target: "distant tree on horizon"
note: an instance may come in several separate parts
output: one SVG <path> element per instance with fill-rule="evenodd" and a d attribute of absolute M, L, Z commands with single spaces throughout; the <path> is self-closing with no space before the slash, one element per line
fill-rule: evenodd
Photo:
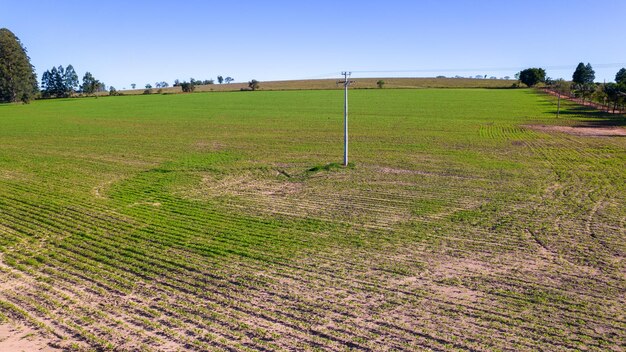
<path fill-rule="evenodd" d="M 217 79 L 218 83 L 221 84 L 225 81 L 224 80 L 223 76 L 219 75 L 218 74 Z"/>
<path fill-rule="evenodd" d="M 233 78 L 229 76 L 225 78 L 224 81 L 228 84 L 229 84 L 234 81 L 234 78 Z"/>
<path fill-rule="evenodd" d="M 16 102 L 21 101 L 26 103 L 35 97 L 38 91 L 38 87 L 37 78 L 34 72 L 34 68 L 30 61 L 25 48 L 17 37 L 9 30 L 5 28 L 0 28 L 0 102 Z"/>
<path fill-rule="evenodd" d="M 194 91 L 195 89 L 195 82 L 196 82 L 192 77 L 191 82 L 186 82 L 179 83 L 179 86 L 181 86 L 182 91 L 188 93 L 190 93 Z"/>
<path fill-rule="evenodd" d="M 580 62 L 576 68 L 573 74 L 572 79 L 573 82 L 579 84 L 584 84 L 593 83 L 595 79 L 595 72 L 589 62 L 586 66 L 583 62 Z"/>
<path fill-rule="evenodd" d="M 145 85 L 145 88 L 148 89 L 152 89 L 152 85 L 148 83 L 148 84 Z"/>
<path fill-rule="evenodd" d="M 541 82 L 545 82 L 546 78 L 546 71 L 542 68 L 529 68 L 519 72 L 519 80 L 523 83 L 527 85 L 528 87 L 532 87 Z"/>
<path fill-rule="evenodd" d="M 93 94 L 98 91 L 100 91 L 104 88 L 104 84 L 96 79 L 95 78 L 90 72 L 86 72 L 84 76 L 83 77 L 83 83 L 81 87 L 82 91 L 87 94 Z"/>
<path fill-rule="evenodd" d="M 131 86 L 132 89 L 135 89 L 136 88 L 136 84 L 134 83 L 132 83 Z"/>
<path fill-rule="evenodd" d="M 385 83 L 386 82 L 382 80 L 378 80 L 376 83 L 379 89 L 382 89 Z"/>
<path fill-rule="evenodd" d="M 619 84 L 626 84 L 626 68 L 622 68 L 616 73 L 615 78 L 615 82 Z"/>
<path fill-rule="evenodd" d="M 595 72 L 589 62 L 585 66 L 583 62 L 580 62 L 577 66 L 573 74 L 572 79 L 574 86 L 576 96 L 582 97 L 583 106 L 585 103 L 585 101 L 588 96 L 595 91 L 594 81 L 595 79 Z"/>
<path fill-rule="evenodd" d="M 248 87 L 253 91 L 257 90 L 259 87 L 259 81 L 255 80 L 257 79 L 252 79 L 252 80 L 248 82 Z"/>
<path fill-rule="evenodd" d="M 44 72 L 42 75 L 41 86 L 42 92 L 42 96 L 46 98 L 54 97 L 58 98 L 71 96 L 74 92 L 78 90 L 80 83 L 76 72 L 70 63 L 66 68 L 60 65 Z"/>

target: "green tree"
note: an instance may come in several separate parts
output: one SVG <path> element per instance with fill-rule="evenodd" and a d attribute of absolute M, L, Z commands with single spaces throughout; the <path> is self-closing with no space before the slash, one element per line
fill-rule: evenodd
<path fill-rule="evenodd" d="M 546 78 L 546 71 L 542 68 L 529 68 L 519 72 L 519 80 L 523 83 L 527 85 L 528 87 L 532 87 L 541 82 L 545 82 Z"/>
<path fill-rule="evenodd" d="M 378 88 L 382 89 L 385 83 L 383 80 L 378 80 L 376 83 L 378 87 Z"/>
<path fill-rule="evenodd" d="M 219 75 L 218 74 L 217 79 L 218 83 L 221 84 L 225 81 L 224 80 L 223 76 Z"/>
<path fill-rule="evenodd" d="M 613 104 L 613 111 L 615 111 L 620 103 L 623 103 L 624 99 L 626 96 L 626 84 L 624 83 L 619 84 L 615 83 L 606 83 L 603 88 L 609 102 Z"/>
<path fill-rule="evenodd" d="M 5 28 L 0 28 L 0 102 L 27 102 L 34 98 L 38 90 L 37 83 L 37 79 L 26 50 L 17 37 L 9 30 Z"/>
<path fill-rule="evenodd" d="M 79 86 L 79 79 L 77 74 L 70 63 L 66 68 L 63 77 L 63 83 L 65 91 L 68 96 L 75 92 Z"/>
<path fill-rule="evenodd" d="M 595 72 L 590 64 L 584 65 L 581 61 L 576 68 L 574 74 L 573 72 L 572 81 L 577 84 L 582 85 L 586 84 L 593 83 L 595 79 Z"/>
<path fill-rule="evenodd" d="M 591 93 L 595 91 L 595 87 L 594 83 L 595 77 L 595 72 L 590 64 L 585 65 L 581 61 L 577 66 L 572 76 L 574 84 L 573 86 L 576 96 L 581 97 L 583 105 L 584 105 L 586 99 Z"/>
<path fill-rule="evenodd" d="M 259 81 L 255 80 L 257 79 L 252 79 L 252 80 L 248 82 L 248 87 L 253 91 L 257 90 L 259 87 Z"/>
<path fill-rule="evenodd" d="M 191 82 L 185 82 L 179 83 L 183 92 L 190 93 L 194 91 L 196 86 L 195 83 L 196 82 L 192 77 Z"/>
<path fill-rule="evenodd" d="M 66 69 L 62 66 L 54 67 L 50 70 L 45 71 L 42 76 L 41 88 L 44 97 L 66 97 L 71 96 L 72 93 L 75 92 L 79 85 L 78 75 L 76 73 L 71 63 Z"/>
<path fill-rule="evenodd" d="M 87 94 L 93 94 L 98 91 L 102 89 L 103 85 L 101 82 L 94 78 L 94 77 L 90 72 L 86 72 L 83 78 L 83 83 L 81 87 L 82 91 Z"/>
<path fill-rule="evenodd" d="M 615 79 L 616 83 L 621 84 L 626 84 L 626 68 L 621 68 L 617 73 L 615 77 Z"/>

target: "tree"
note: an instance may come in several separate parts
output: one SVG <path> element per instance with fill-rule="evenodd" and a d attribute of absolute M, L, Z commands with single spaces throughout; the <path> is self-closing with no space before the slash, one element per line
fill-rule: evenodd
<path fill-rule="evenodd" d="M 136 84 L 134 83 L 132 83 L 131 86 L 132 89 L 135 89 L 136 88 Z"/>
<path fill-rule="evenodd" d="M 65 68 L 61 65 L 53 68 L 44 72 L 42 76 L 41 89 L 42 87 L 42 93 L 44 97 L 69 97 L 79 88 L 79 78 L 71 64 Z"/>
<path fill-rule="evenodd" d="M 523 83 L 529 87 L 534 87 L 537 83 L 541 82 L 545 82 L 546 76 L 546 71 L 542 68 L 529 68 L 519 72 L 519 80 Z"/>
<path fill-rule="evenodd" d="M 89 72 L 86 72 L 84 76 L 83 77 L 83 83 L 81 87 L 82 91 L 87 94 L 93 94 L 98 91 L 102 89 L 103 85 L 100 81 L 96 80 L 93 75 Z"/>
<path fill-rule="evenodd" d="M 233 78 L 229 76 L 225 78 L 224 81 L 228 84 L 234 81 L 234 78 Z"/>
<path fill-rule="evenodd" d="M 179 83 L 183 92 L 190 93 L 194 91 L 195 89 L 195 80 L 191 79 L 191 82 L 186 82 Z"/>
<path fill-rule="evenodd" d="M 603 88 L 609 102 L 609 103 L 613 103 L 613 111 L 615 111 L 619 105 L 623 105 L 626 98 L 626 82 L 622 83 L 609 83 L 605 84 Z M 607 108 L 608 111 L 608 105 Z"/>
<path fill-rule="evenodd" d="M 590 64 L 585 65 L 581 61 L 576 68 L 574 74 L 573 72 L 572 81 L 577 84 L 582 85 L 594 82 L 595 76 L 595 72 Z"/>
<path fill-rule="evenodd" d="M 218 74 L 217 79 L 218 83 L 221 84 L 225 81 L 224 80 L 223 76 L 219 75 Z"/>
<path fill-rule="evenodd" d="M 152 85 L 148 83 L 148 84 L 145 85 L 146 90 L 147 89 L 151 89 L 152 87 Z"/>
<path fill-rule="evenodd" d="M 37 83 L 37 79 L 26 50 L 17 37 L 9 30 L 5 28 L 0 28 L 0 102 L 27 102 L 34 98 L 38 90 Z"/>
<path fill-rule="evenodd" d="M 595 89 L 594 81 L 595 77 L 595 72 L 590 64 L 584 65 L 581 61 L 576 68 L 573 74 L 572 79 L 574 83 L 573 87 L 577 96 L 582 97 L 582 102 L 584 106 L 586 97 L 592 93 Z"/>
<path fill-rule="evenodd" d="M 617 73 L 615 77 L 615 82 L 619 84 L 626 84 L 626 68 L 621 68 Z"/>
<path fill-rule="evenodd" d="M 248 87 L 253 91 L 257 90 L 259 87 L 259 81 L 252 79 L 252 80 L 248 82 Z"/>
<path fill-rule="evenodd" d="M 382 89 L 385 83 L 383 80 L 378 80 L 376 83 L 378 87 L 378 88 Z"/>
<path fill-rule="evenodd" d="M 63 83 L 66 95 L 70 96 L 78 89 L 79 85 L 79 79 L 77 74 L 70 63 L 65 70 L 63 77 Z"/>
<path fill-rule="evenodd" d="M 63 90 L 61 86 L 62 82 L 61 80 L 61 76 L 58 71 L 57 67 L 52 67 L 52 69 L 45 71 L 42 76 L 42 80 L 41 84 L 42 92 L 44 97 L 59 97 L 62 93 Z"/>

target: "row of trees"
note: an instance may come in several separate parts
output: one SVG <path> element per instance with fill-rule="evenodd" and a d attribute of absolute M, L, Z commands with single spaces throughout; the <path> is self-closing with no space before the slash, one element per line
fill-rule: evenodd
<path fill-rule="evenodd" d="M 626 68 L 622 68 L 615 74 L 615 82 L 603 83 L 594 83 L 595 73 L 589 64 L 585 65 L 581 63 L 577 68 L 570 83 L 561 79 L 557 80 L 547 80 L 546 84 L 548 88 L 560 95 L 566 95 L 571 97 L 580 99 L 583 104 L 590 101 L 602 106 L 608 111 L 624 110 L 624 105 L 626 102 Z"/>
<path fill-rule="evenodd" d="M 614 111 L 619 107 L 624 105 L 624 101 L 626 96 L 626 68 L 619 69 L 615 77 L 615 82 L 599 84 L 594 82 L 595 78 L 595 72 L 590 63 L 585 64 L 581 61 L 577 66 L 572 76 L 572 82 L 567 82 L 562 79 L 554 80 L 546 76 L 546 71 L 542 68 L 530 68 L 520 71 L 516 76 L 520 81 L 530 87 L 543 83 L 548 87 L 560 95 L 566 95 L 580 99 L 584 105 L 586 101 L 592 100 L 599 104 L 604 105 L 608 111 L 611 105 Z"/>
<path fill-rule="evenodd" d="M 42 76 L 41 89 L 42 96 L 45 98 L 53 98 L 68 97 L 77 92 L 82 92 L 86 94 L 93 94 L 96 92 L 105 90 L 105 85 L 94 77 L 90 72 L 86 72 L 82 80 L 83 84 L 80 84 L 78 77 L 72 65 L 70 64 L 65 68 L 61 65 L 53 68 L 44 72 Z"/>
<path fill-rule="evenodd" d="M 219 84 L 225 83 L 229 84 L 235 80 L 233 78 L 228 76 L 224 78 L 223 76 L 219 75 L 218 74 L 217 79 Z"/>
<path fill-rule="evenodd" d="M 191 77 L 189 82 L 185 81 L 181 82 L 180 80 L 176 79 L 174 82 L 173 87 L 182 87 L 183 91 L 187 92 L 195 90 L 195 86 L 202 85 L 210 85 L 215 83 L 214 79 L 197 80 Z M 225 77 L 221 76 L 217 76 L 218 83 L 222 84 L 224 82 L 228 84 L 235 80 L 231 77 Z M 169 83 L 164 81 L 160 82 L 156 82 L 153 87 L 160 88 L 165 88 L 169 87 Z M 145 89 L 152 89 L 153 85 L 149 83 L 145 85 Z M 132 89 L 136 89 L 136 84 L 134 83 L 130 85 Z"/>

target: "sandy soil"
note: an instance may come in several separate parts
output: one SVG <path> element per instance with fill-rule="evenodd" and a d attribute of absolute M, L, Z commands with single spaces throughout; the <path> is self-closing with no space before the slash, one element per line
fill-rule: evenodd
<path fill-rule="evenodd" d="M 7 352 L 14 352 L 49 351 L 60 351 L 60 350 L 49 346 L 46 339 L 33 329 L 25 325 L 3 324 L 0 327 L 0 351 Z"/>
<path fill-rule="evenodd" d="M 523 127 L 529 128 L 537 131 L 546 132 L 557 132 L 566 133 L 571 135 L 582 136 L 606 137 L 617 136 L 626 136 L 626 129 L 621 127 L 590 127 L 584 126 L 580 127 L 570 126 L 542 125 L 524 125 Z"/>

